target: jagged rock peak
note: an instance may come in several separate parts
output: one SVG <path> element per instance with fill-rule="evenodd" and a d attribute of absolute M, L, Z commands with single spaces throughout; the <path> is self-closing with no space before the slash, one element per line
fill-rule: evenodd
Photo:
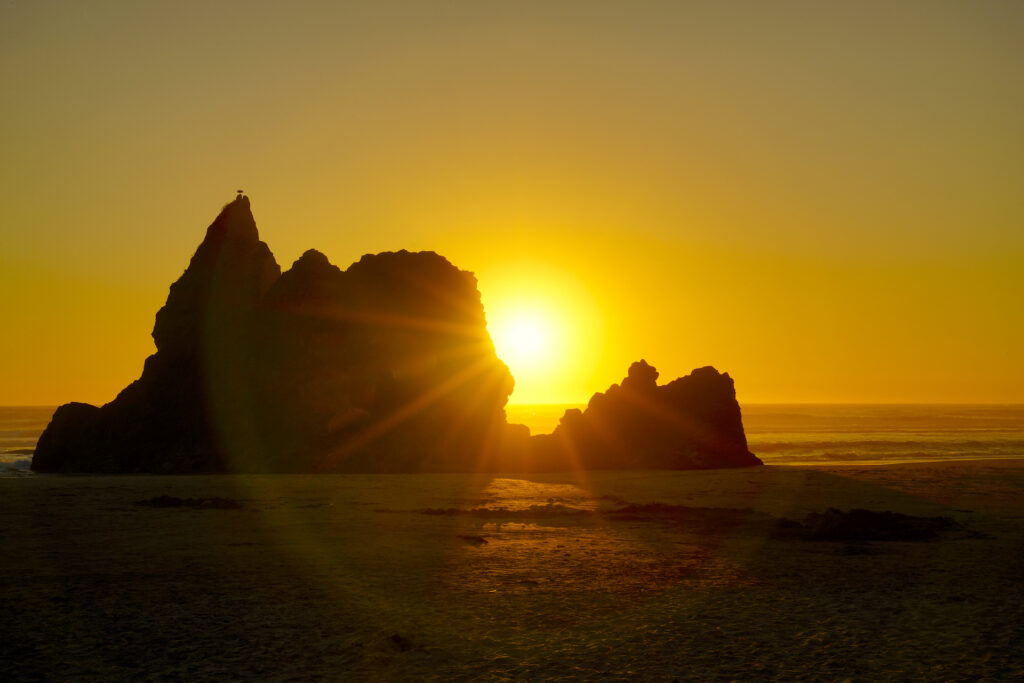
<path fill-rule="evenodd" d="M 221 325 L 218 319 L 229 310 L 251 309 L 280 276 L 281 271 L 268 246 L 260 240 L 248 197 L 240 195 L 222 209 L 207 231 L 184 273 L 172 284 L 165 304 L 157 313 L 153 334 L 158 351 L 168 347 L 194 346 L 200 339 L 202 328 Z"/>
<path fill-rule="evenodd" d="M 433 251 L 418 251 L 412 252 L 405 249 L 395 251 L 365 254 L 352 266 L 364 266 L 375 267 L 385 263 L 391 266 L 404 266 L 412 264 L 421 267 L 429 267 L 446 270 L 453 272 L 466 272 L 455 267 L 446 257 Z"/>
<path fill-rule="evenodd" d="M 309 249 L 293 262 L 291 268 L 283 273 L 266 294 L 263 300 L 263 305 L 270 308 L 290 308 L 295 312 L 304 311 L 308 313 L 316 310 L 326 302 L 336 300 L 340 294 L 339 287 L 343 286 L 342 282 L 343 274 L 339 268 L 331 263 L 325 255 L 314 249 Z"/>
<path fill-rule="evenodd" d="M 659 373 L 656 368 L 647 363 L 643 358 L 639 361 L 634 363 L 629 367 L 627 377 L 622 381 L 622 386 L 627 388 L 644 389 L 651 389 L 655 388 Z"/>
<path fill-rule="evenodd" d="M 250 198 L 240 193 L 235 199 L 223 207 L 220 213 L 207 230 L 207 240 L 227 237 L 245 241 L 258 242 L 259 238 L 258 230 L 250 206 Z"/>
<path fill-rule="evenodd" d="M 728 373 L 720 373 L 714 366 L 705 366 L 694 369 L 689 376 L 700 379 L 712 379 L 720 377 L 728 378 Z"/>
<path fill-rule="evenodd" d="M 320 268 L 327 267 L 335 267 L 324 254 L 315 249 L 309 249 L 302 254 L 292 265 L 293 269 L 297 267 L 301 268 L 314 267 Z"/>

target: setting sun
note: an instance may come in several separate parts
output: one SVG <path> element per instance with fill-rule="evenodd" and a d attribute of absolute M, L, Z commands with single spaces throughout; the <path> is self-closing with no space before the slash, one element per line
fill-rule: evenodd
<path fill-rule="evenodd" d="M 536 313 L 524 311 L 496 320 L 493 326 L 492 337 L 499 355 L 508 364 L 516 366 L 536 366 L 545 364 L 550 360 L 553 331 L 550 321 Z"/>
<path fill-rule="evenodd" d="M 490 333 L 498 356 L 508 365 L 515 380 L 515 388 L 509 402 L 515 404 L 578 403 L 587 401 L 587 391 L 604 352 L 604 333 L 600 309 L 595 303 L 587 285 L 563 270 L 543 262 L 521 261 L 481 269 L 478 273 Z"/>

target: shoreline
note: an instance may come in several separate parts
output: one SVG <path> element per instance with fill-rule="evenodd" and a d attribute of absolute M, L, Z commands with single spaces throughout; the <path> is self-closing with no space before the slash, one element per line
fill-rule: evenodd
<path fill-rule="evenodd" d="M 896 466 L 922 464 L 955 463 L 975 463 L 996 462 L 1001 463 L 1018 462 L 1024 467 L 1024 454 L 1019 455 L 993 456 L 978 456 L 921 458 L 892 460 L 848 460 L 801 462 L 765 462 L 763 466 L 768 467 L 803 467 L 824 468 L 874 466 Z"/>
<path fill-rule="evenodd" d="M 814 469 L 903 466 L 965 463 L 976 464 L 993 463 L 1006 464 L 1015 463 L 1024 468 L 1024 454 L 998 456 L 933 457 L 908 459 L 880 459 L 790 462 L 765 461 L 762 465 L 733 468 L 666 469 L 662 470 L 637 469 L 593 469 L 588 472 L 617 473 L 661 471 L 666 472 L 692 472 L 754 470 L 777 467 L 791 469 L 804 467 Z M 193 477 L 282 476 L 414 476 L 422 474 L 433 475 L 455 475 L 519 476 L 523 477 L 572 474 L 572 470 L 531 472 L 511 471 L 479 472 L 425 472 L 357 473 L 284 472 L 278 473 L 214 472 L 160 474 L 141 472 L 94 473 L 86 472 L 36 472 L 29 469 L 17 469 L 18 477 L 30 476 L 35 477 Z M 1 465 L 26 459 L 23 457 L 12 461 L 0 460 Z"/>

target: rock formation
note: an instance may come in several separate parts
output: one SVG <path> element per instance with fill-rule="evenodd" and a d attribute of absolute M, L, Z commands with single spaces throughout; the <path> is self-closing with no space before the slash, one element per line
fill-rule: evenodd
<path fill-rule="evenodd" d="M 101 409 L 76 402 L 60 407 L 38 442 L 32 467 L 40 472 L 396 471 L 475 469 L 475 459 L 502 445 L 506 426 L 503 409 L 513 385 L 507 367 L 496 357 L 486 326 L 475 278 L 433 252 L 369 254 L 342 272 L 317 251 L 307 251 L 283 276 L 267 245 L 260 241 L 247 197 L 240 196 L 218 215 L 181 278 L 171 286 L 166 305 L 157 313 L 153 335 L 158 351 L 146 360 L 142 376 Z"/>
<path fill-rule="evenodd" d="M 582 468 L 589 469 L 643 468 L 648 469 L 695 469 L 750 466 L 763 464 L 748 449 L 732 378 L 710 367 L 700 368 L 663 386 L 657 385 L 658 371 L 644 360 L 632 364 L 625 379 L 605 392 L 594 394 L 585 410 L 568 409 L 552 434 L 533 437 L 531 462 L 556 469 Z"/>
<path fill-rule="evenodd" d="M 369 254 L 342 272 L 317 251 L 307 251 L 269 290 L 259 312 L 254 343 L 261 370 L 254 394 L 260 441 L 272 456 L 268 469 L 355 471 L 469 471 L 481 466 L 477 460 L 502 445 L 506 428 L 504 407 L 514 383 L 507 367 L 495 356 L 474 275 L 457 269 L 434 252 Z"/>
<path fill-rule="evenodd" d="M 101 409 L 74 403 L 59 408 L 38 442 L 31 468 L 37 471 L 106 472 L 174 472 L 225 471 L 229 465 L 224 444 L 251 441 L 245 412 L 251 404 L 251 357 L 246 353 L 251 318 L 261 298 L 280 275 L 280 269 L 266 244 L 260 241 L 247 198 L 241 196 L 226 206 L 210 227 L 182 276 L 171 286 L 167 301 L 157 314 L 152 334 L 158 351 L 146 359 L 142 376 Z"/>
<path fill-rule="evenodd" d="M 506 423 L 504 407 L 513 386 L 512 376 L 494 352 L 474 276 L 432 252 L 367 254 L 343 272 L 316 250 L 307 251 L 283 275 L 267 245 L 260 240 L 247 197 L 240 195 L 213 222 L 183 275 L 171 286 L 166 305 L 157 313 L 153 336 L 158 351 L 146 360 L 142 376 L 102 408 L 75 402 L 59 407 L 38 442 L 31 468 L 41 472 L 372 472 L 550 470 L 572 466 L 693 468 L 759 464 L 747 450 L 731 378 L 706 367 L 662 387 L 656 385 L 657 372 L 641 360 L 621 384 L 594 396 L 585 412 L 568 411 L 554 434 L 530 438 L 526 427 Z"/>

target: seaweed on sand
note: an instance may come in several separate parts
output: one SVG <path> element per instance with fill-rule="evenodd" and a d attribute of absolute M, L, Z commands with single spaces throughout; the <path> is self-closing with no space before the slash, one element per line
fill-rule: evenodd
<path fill-rule="evenodd" d="M 890 511 L 874 511 L 863 509 L 853 509 L 845 512 L 834 508 L 830 508 L 823 513 L 811 513 L 805 516 L 801 522 L 785 518 L 779 522 L 779 535 L 790 535 L 810 541 L 933 541 L 943 532 L 962 529 L 961 525 L 951 518 L 943 516 L 929 517 L 914 516 Z"/>

